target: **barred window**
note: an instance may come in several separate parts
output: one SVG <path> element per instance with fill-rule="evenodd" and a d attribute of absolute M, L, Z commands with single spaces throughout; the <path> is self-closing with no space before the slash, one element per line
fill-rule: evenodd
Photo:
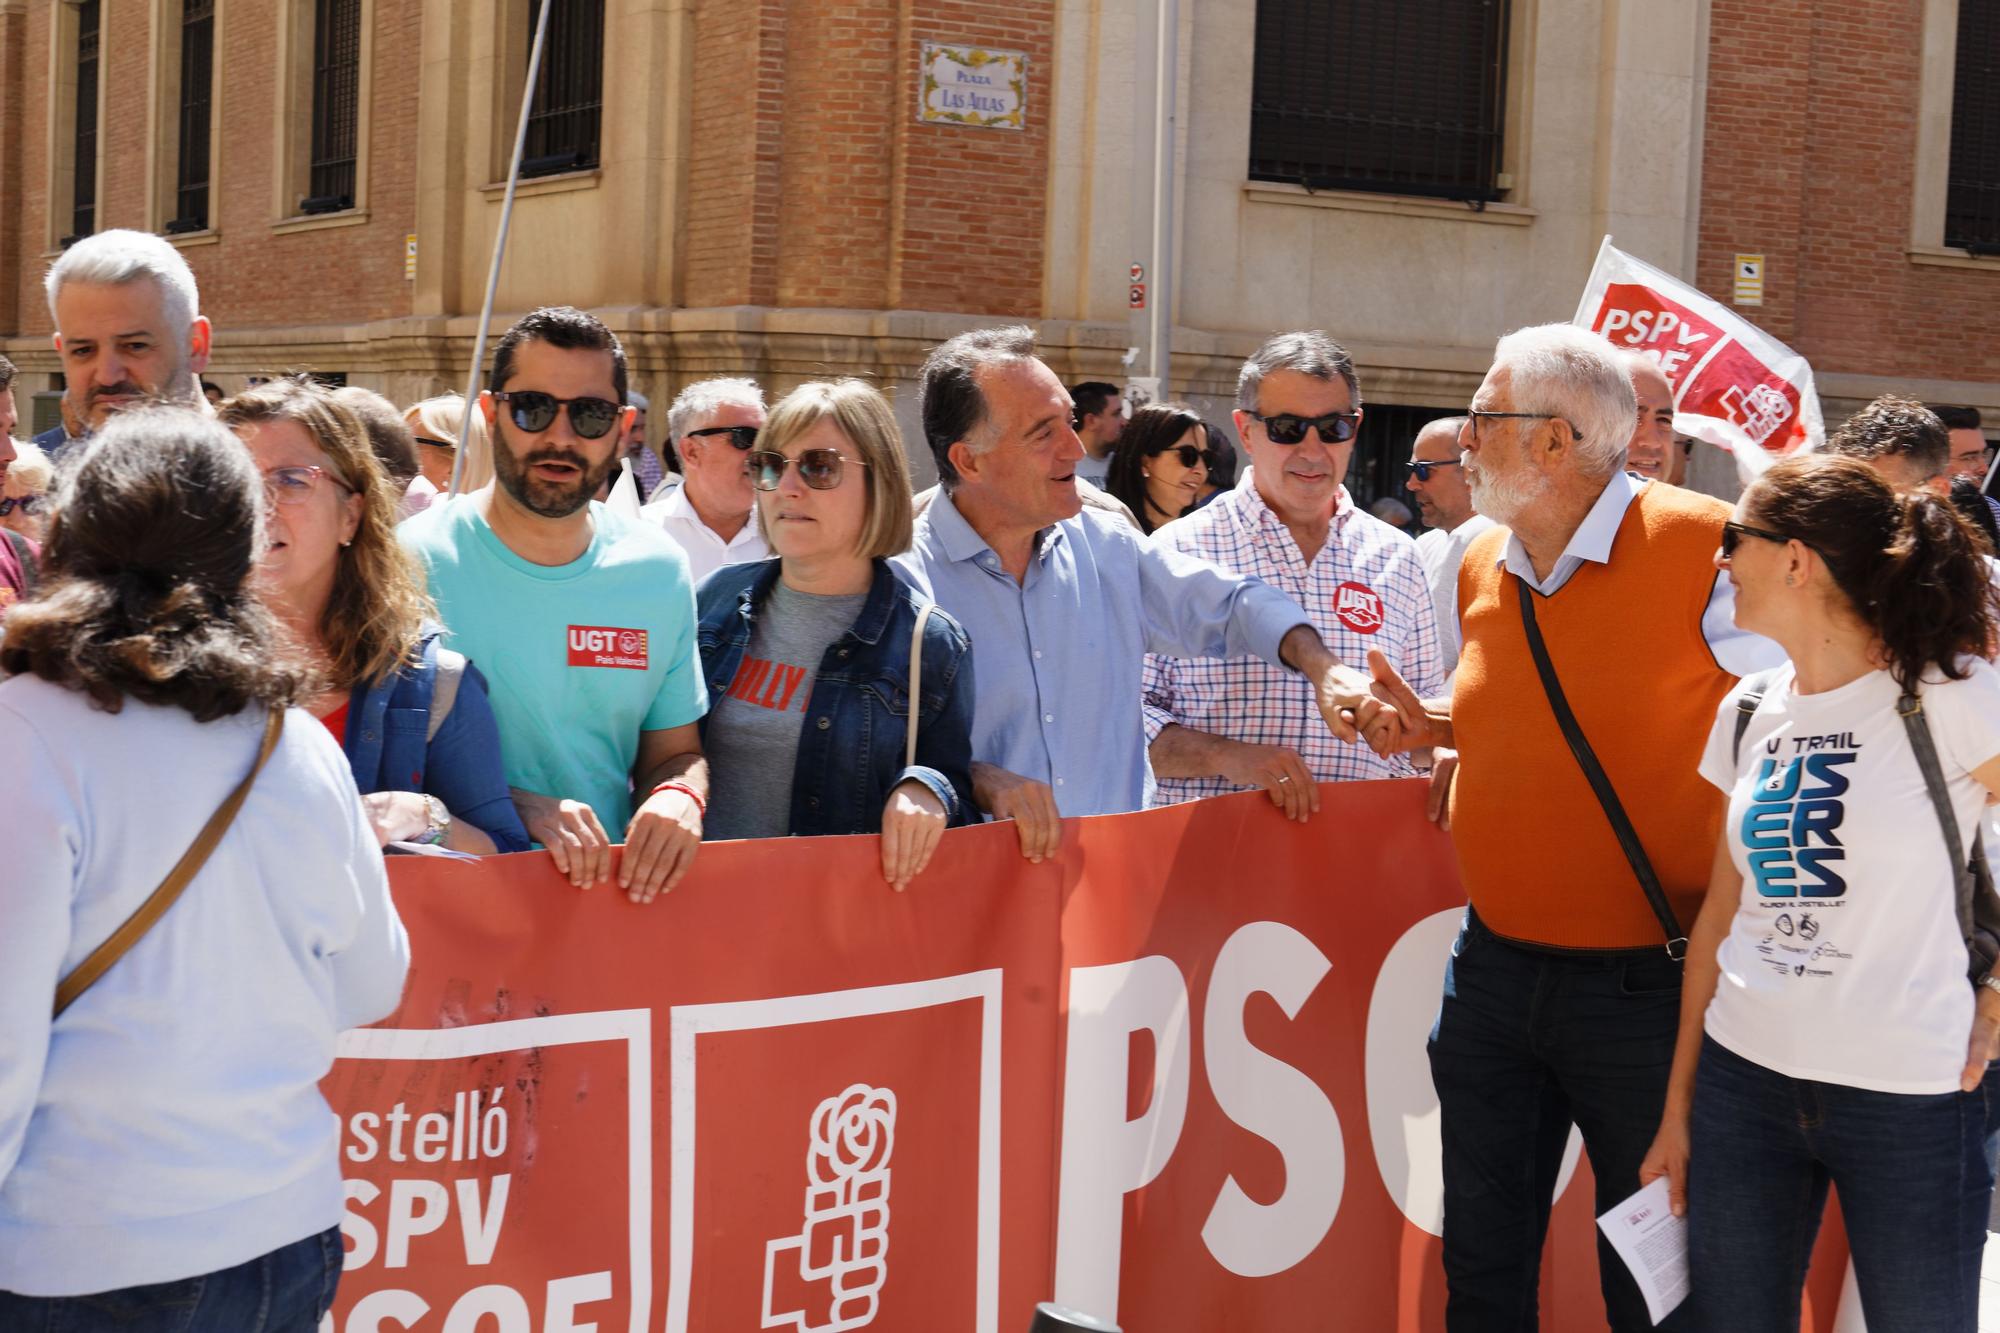
<path fill-rule="evenodd" d="M 339 212 L 355 207 L 357 159 L 361 31 L 361 0 L 315 0 L 312 117 L 307 193 L 300 206 L 301 214 Z"/>
<path fill-rule="evenodd" d="M 1960 0 L 1948 175 L 1944 245 L 1986 255 L 2000 254 L 2000 0 Z"/>
<path fill-rule="evenodd" d="M 534 88 L 521 169 L 523 178 L 595 167 L 599 161 L 604 41 L 604 0 L 553 0 L 541 68 Z M 528 16 L 530 41 L 539 16 L 541 0 L 531 0 Z"/>
<path fill-rule="evenodd" d="M 101 23 L 101 0 L 83 0 L 77 11 L 76 88 L 72 147 L 73 177 L 71 235 L 63 239 L 64 246 L 95 231 L 95 193 L 97 169 L 98 88 Z"/>
<path fill-rule="evenodd" d="M 178 133 L 175 217 L 165 226 L 168 233 L 196 232 L 209 227 L 213 66 L 214 0 L 185 0 L 182 7 Z"/>
<path fill-rule="evenodd" d="M 1313 188 L 1392 193 L 1487 202 L 1504 196 L 1500 181 L 1510 0 L 1433 0 L 1423 5 L 1397 0 L 1257 0 L 1249 175 L 1254 179 L 1290 182 Z"/>

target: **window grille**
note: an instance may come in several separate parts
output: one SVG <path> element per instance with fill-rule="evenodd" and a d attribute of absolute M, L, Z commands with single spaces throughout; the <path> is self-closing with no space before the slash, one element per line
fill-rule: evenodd
<path fill-rule="evenodd" d="M 595 167 L 599 162 L 604 41 L 604 0 L 553 0 L 542 63 L 534 90 L 521 169 L 523 178 Z M 528 17 L 530 41 L 540 12 L 540 0 L 531 0 Z"/>
<path fill-rule="evenodd" d="M 1501 171 L 1510 0 L 1258 0 L 1256 20 L 1249 175 L 1254 179 L 1291 182 L 1312 188 L 1380 192 L 1487 202 L 1502 198 Z"/>
<path fill-rule="evenodd" d="M 76 91 L 72 153 L 73 177 L 71 234 L 62 241 L 65 246 L 94 232 L 96 197 L 99 57 L 101 26 L 101 0 L 83 0 L 77 10 Z"/>
<path fill-rule="evenodd" d="M 301 214 L 329 213 L 355 208 L 361 27 L 361 0 L 315 0 L 312 116 L 307 195 L 300 204 Z"/>
<path fill-rule="evenodd" d="M 1946 206 L 1945 245 L 1984 255 L 2000 255 L 2000 0 L 1960 0 Z"/>
<path fill-rule="evenodd" d="M 165 226 L 168 233 L 198 232 L 209 227 L 213 66 L 214 0 L 185 0 L 182 6 L 178 154 L 175 218 Z"/>

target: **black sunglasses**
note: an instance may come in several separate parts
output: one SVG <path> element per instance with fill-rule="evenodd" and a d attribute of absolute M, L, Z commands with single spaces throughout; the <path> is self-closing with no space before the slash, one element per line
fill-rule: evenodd
<path fill-rule="evenodd" d="M 455 450 L 456 446 L 454 442 L 434 437 L 416 435 L 412 437 L 416 444 L 425 445 L 447 450 Z"/>
<path fill-rule="evenodd" d="M 34 514 L 41 508 L 44 496 L 40 495 L 23 496 L 0 498 L 0 518 L 10 514 L 17 507 L 25 514 Z"/>
<path fill-rule="evenodd" d="M 829 448 L 804 449 L 795 459 L 774 451 L 764 450 L 750 453 L 744 460 L 754 489 L 768 492 L 777 490 L 787 467 L 796 464 L 802 481 L 811 489 L 828 490 L 836 488 L 842 483 L 844 463 L 867 466 L 865 460 L 844 458 L 837 450 Z"/>
<path fill-rule="evenodd" d="M 1782 534 L 1733 521 L 1726 521 L 1723 526 L 1720 541 L 1721 554 L 1725 560 L 1730 559 L 1745 535 L 1780 544 L 1789 543 L 1793 538 Z"/>
<path fill-rule="evenodd" d="M 1183 467 L 1192 469 L 1198 462 L 1206 463 L 1208 457 L 1196 446 L 1185 444 L 1169 446 L 1162 446 L 1150 451 L 1148 456 L 1158 456 L 1171 453 L 1177 456 Z"/>
<path fill-rule="evenodd" d="M 1315 429 L 1323 444 L 1344 443 L 1354 438 L 1358 425 L 1359 413 L 1327 413 L 1318 417 L 1306 417 L 1293 414 L 1278 414 L 1266 417 L 1249 412 L 1250 417 L 1262 424 L 1271 442 L 1282 445 L 1295 445 L 1302 442 L 1309 427 Z"/>
<path fill-rule="evenodd" d="M 538 391 L 493 392 L 493 400 L 508 405 L 510 418 L 519 429 L 532 433 L 544 432 L 554 421 L 559 409 L 567 408 L 572 429 L 581 438 L 594 440 L 602 437 L 612 430 L 624 409 L 617 404 L 597 397 L 582 397 L 563 399 Z"/>
<path fill-rule="evenodd" d="M 1414 460 L 1406 465 L 1419 483 L 1427 483 L 1431 478 L 1432 469 L 1455 466 L 1460 466 L 1460 460 Z"/>
<path fill-rule="evenodd" d="M 739 451 L 747 451 L 753 448 L 759 436 L 759 427 L 739 426 L 717 426 L 688 431 L 686 435 L 690 437 L 702 437 L 720 435 L 726 435 L 731 445 Z"/>

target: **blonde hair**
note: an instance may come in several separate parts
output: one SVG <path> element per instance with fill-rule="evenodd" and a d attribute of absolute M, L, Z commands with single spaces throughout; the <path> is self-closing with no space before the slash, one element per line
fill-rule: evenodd
<path fill-rule="evenodd" d="M 415 433 L 452 442 L 464 459 L 459 465 L 459 493 L 477 490 L 493 478 L 491 449 L 484 414 L 475 403 L 463 441 L 459 438 L 461 425 L 465 420 L 465 401 L 461 394 L 447 393 L 423 400 L 408 408 L 403 417 Z"/>
<path fill-rule="evenodd" d="M 401 497 L 371 449 L 366 431 L 356 414 L 329 391 L 301 376 L 266 383 L 226 401 L 217 417 L 232 430 L 286 421 L 300 426 L 329 460 L 333 477 L 364 500 L 360 520 L 350 544 L 339 551 L 334 588 L 317 627 L 337 685 L 377 684 L 414 659 L 423 624 L 436 613 L 423 585 L 420 570 L 395 535 Z"/>
<path fill-rule="evenodd" d="M 24 493 L 31 496 L 45 494 L 52 487 L 55 467 L 45 451 L 30 441 L 19 440 L 14 442 L 16 457 L 6 470 L 6 477 L 19 483 Z"/>
<path fill-rule="evenodd" d="M 859 453 L 867 486 L 864 523 L 856 545 L 856 553 L 871 559 L 891 557 L 908 549 L 913 539 L 913 515 L 907 463 L 899 428 L 887 400 L 874 386 L 852 377 L 835 382 L 809 382 L 794 389 L 775 406 L 758 437 L 759 450 L 778 451 L 829 418 Z"/>

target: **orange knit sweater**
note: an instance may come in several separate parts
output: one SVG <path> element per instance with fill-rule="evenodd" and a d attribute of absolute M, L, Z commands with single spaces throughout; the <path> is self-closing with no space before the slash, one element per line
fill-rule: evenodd
<path fill-rule="evenodd" d="M 1631 502 L 1605 565 L 1587 561 L 1554 595 L 1536 601 L 1536 618 L 1570 705 L 1631 820 L 1685 932 L 1691 928 L 1707 881 L 1723 809 L 1719 795 L 1696 771 L 1719 704 L 1735 680 L 1716 663 L 1700 629 L 1715 574 L 1711 561 L 1729 508 L 1716 499 L 1654 483 Z M 1515 579 L 1498 564 L 1508 533 L 1496 528 L 1474 540 L 1458 573 L 1464 645 L 1454 690 L 1452 718 L 1461 761 L 1452 799 L 1452 828 L 1468 896 L 1486 924 L 1501 936 L 1570 948 L 1636 948 L 1663 943 L 1663 932 L 1555 720 L 1526 642 Z"/>

